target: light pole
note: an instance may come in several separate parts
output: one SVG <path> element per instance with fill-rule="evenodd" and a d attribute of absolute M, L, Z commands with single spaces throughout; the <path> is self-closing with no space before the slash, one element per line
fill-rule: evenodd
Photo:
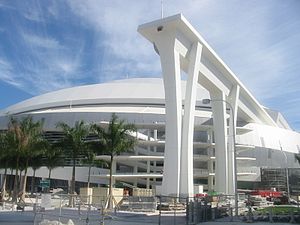
<path fill-rule="evenodd" d="M 231 104 L 225 100 L 219 99 L 203 99 L 202 102 L 204 104 L 209 104 L 212 102 L 225 102 L 229 107 L 231 111 L 232 119 L 232 124 L 233 132 L 232 136 L 233 142 L 233 148 L 234 158 L 233 163 L 234 171 L 234 178 L 233 176 L 234 182 L 234 189 L 235 207 L 235 215 L 238 216 L 238 199 L 237 180 L 237 154 L 236 147 L 235 134 L 236 130 L 235 121 L 234 112 L 233 108 Z"/>

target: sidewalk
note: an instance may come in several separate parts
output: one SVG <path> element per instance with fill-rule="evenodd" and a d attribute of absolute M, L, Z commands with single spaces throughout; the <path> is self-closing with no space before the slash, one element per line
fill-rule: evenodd
<path fill-rule="evenodd" d="M 158 225 L 158 215 L 154 214 L 150 215 L 136 213 L 116 213 L 118 214 L 111 217 L 113 218 L 105 220 L 105 224 L 114 225 Z M 34 213 L 31 211 L 13 211 L 0 211 L 0 225 L 34 225 Z M 171 215 L 164 215 L 161 219 L 161 225 L 178 225 L 185 224 L 185 216 L 180 216 L 176 218 L 176 222 Z M 240 221 L 230 221 L 227 219 L 222 219 L 220 220 L 200 223 L 197 225 L 250 225 L 248 223 Z M 72 220 L 77 225 L 85 225 L 86 222 L 83 217 L 81 221 Z M 93 218 L 90 218 L 90 225 L 99 225 L 99 219 L 93 220 Z M 266 222 L 255 222 L 250 224 L 257 225 L 270 225 L 273 223 Z M 291 225 L 291 223 L 274 223 L 276 225 Z M 52 220 L 58 220 L 58 215 L 56 211 L 56 217 L 52 217 L 51 221 Z M 76 215 L 76 211 L 72 210 L 71 215 Z M 66 222 L 68 218 L 63 218 L 62 221 Z M 39 220 L 35 222 L 40 222 Z"/>
<path fill-rule="evenodd" d="M 104 224 L 111 225 L 159 225 L 159 218 L 157 213 L 147 214 L 143 213 L 123 212 L 119 212 L 105 217 Z M 31 211 L 12 211 L 0 211 L 0 225 L 34 225 L 34 213 Z M 76 225 L 86 225 L 86 216 L 81 214 L 81 219 L 78 219 L 78 212 L 73 209 L 63 209 L 63 214 L 60 219 L 65 224 L 70 218 L 74 223 Z M 161 218 L 161 225 L 174 225 L 174 221 L 178 225 L 185 224 L 185 215 L 178 215 L 175 219 L 172 214 L 164 214 Z M 59 210 L 48 210 L 42 214 L 44 215 L 42 217 L 41 214 L 37 214 L 35 222 L 38 224 L 44 219 L 52 220 L 59 220 Z M 99 210 L 98 214 L 94 214 L 89 216 L 89 225 L 99 225 L 101 219 Z"/>
<path fill-rule="evenodd" d="M 236 221 L 231 222 L 217 221 L 214 221 L 210 222 L 204 222 L 199 224 L 204 225 L 236 225 L 234 224 L 239 225 L 244 225 L 248 224 L 247 225 L 251 224 L 256 225 L 272 225 L 270 224 L 279 225 L 291 225 L 291 223 L 278 223 L 262 222 L 255 222 L 251 223 Z"/>
<path fill-rule="evenodd" d="M 214 221 L 206 222 L 199 223 L 199 225 L 201 224 L 202 225 L 244 225 L 248 224 L 247 225 L 251 224 L 256 225 L 272 225 L 270 224 L 279 225 L 290 225 L 293 223 L 283 223 L 279 222 L 274 223 L 268 222 L 244 222 L 240 220 L 236 220 L 230 221 L 230 218 L 222 218 L 224 219 L 219 219 Z"/>
<path fill-rule="evenodd" d="M 9 211 L 0 211 L 0 224 L 3 225 L 33 225 L 34 221 L 34 216 L 32 212 L 28 212 L 14 211 L 15 212 Z"/>

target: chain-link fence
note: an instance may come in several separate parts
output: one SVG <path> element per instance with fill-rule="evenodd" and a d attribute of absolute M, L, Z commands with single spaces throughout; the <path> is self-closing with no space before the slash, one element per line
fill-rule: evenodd
<path fill-rule="evenodd" d="M 182 198 L 166 196 L 157 196 L 157 200 L 158 220 L 158 224 L 161 225 L 172 225 L 183 224 L 187 224 L 186 207 L 187 200 L 186 198 Z"/>
<path fill-rule="evenodd" d="M 261 203 L 261 199 L 254 196 L 252 196 L 248 195 L 246 201 L 246 206 L 247 210 L 246 210 L 239 216 L 241 217 L 243 221 L 252 222 L 260 221 L 269 222 L 300 223 L 300 213 L 299 202 L 296 204 L 281 205 L 277 205 L 279 201 L 273 201 L 275 200 L 267 202 L 270 204 Z M 275 205 L 273 204 L 276 203 Z"/>
<path fill-rule="evenodd" d="M 187 218 L 188 224 L 195 224 L 208 221 L 212 221 L 216 220 L 223 221 L 233 221 L 240 222 L 238 221 L 251 222 L 281 222 L 300 223 L 300 210 L 299 205 L 273 205 L 273 202 L 264 200 L 264 198 L 251 196 L 241 195 L 239 197 L 238 206 L 237 208 L 239 213 L 235 213 L 236 208 L 234 202 L 234 196 L 226 195 L 217 195 L 213 196 L 208 196 L 196 198 L 191 198 L 187 204 Z"/>
<path fill-rule="evenodd" d="M 52 221 L 59 221 L 65 224 L 71 219 L 75 225 L 93 225 L 106 224 L 115 225 L 160 224 L 158 225 L 196 224 L 207 221 L 219 220 L 224 221 L 243 221 L 250 222 L 254 221 L 277 222 L 300 222 L 300 212 L 299 205 L 279 206 L 274 205 L 269 202 L 262 201 L 262 198 L 250 196 L 240 196 L 238 206 L 238 215 L 235 214 L 234 196 L 222 195 L 218 195 L 193 198 L 183 198 L 164 196 L 114 196 L 114 204 L 112 209 L 108 209 L 108 197 L 93 195 L 68 195 L 44 193 L 46 194 L 39 194 L 34 197 L 27 197 L 25 202 L 14 205 L 8 203 L 1 208 L 16 211 L 14 215 L 26 213 L 26 220 L 31 212 L 33 224 L 38 225 L 47 220 Z"/>
<path fill-rule="evenodd" d="M 59 221 L 65 224 L 70 219 L 76 224 L 99 224 L 99 221 L 104 220 L 108 216 L 105 212 L 105 199 L 101 196 L 96 196 L 99 200 L 97 203 L 90 200 L 90 196 L 66 195 L 41 194 L 36 196 L 34 206 L 33 204 L 34 220 L 34 224 L 40 224 L 42 221 L 47 220 L 51 221 L 54 220 Z"/>
<path fill-rule="evenodd" d="M 99 196 L 81 196 L 42 194 L 36 197 L 33 204 L 34 220 L 34 224 L 38 225 L 39 224 L 46 220 L 53 221 L 59 221 L 66 224 L 70 218 L 76 225 L 90 225 L 109 224 L 113 225 L 124 224 L 153 224 L 167 225 L 186 224 L 186 199 L 158 196 L 160 197 L 150 196 L 114 196 L 114 202 L 115 204 L 113 209 L 107 209 L 107 197 Z M 70 203 L 75 204 L 70 208 Z"/>
<path fill-rule="evenodd" d="M 227 218 L 232 221 L 233 221 L 234 216 L 235 214 L 234 209 L 235 211 L 234 202 L 234 196 L 226 195 L 216 195 L 214 196 L 209 196 L 192 198 L 188 199 L 187 215 L 187 219 L 189 224 L 196 224 L 202 222 L 211 221 L 222 218 Z"/>

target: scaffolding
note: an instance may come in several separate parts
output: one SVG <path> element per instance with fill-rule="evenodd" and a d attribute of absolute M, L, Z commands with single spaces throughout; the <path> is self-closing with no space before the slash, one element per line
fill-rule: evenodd
<path fill-rule="evenodd" d="M 262 168 L 261 171 L 261 184 L 262 188 L 267 190 L 271 189 L 276 188 L 277 191 L 282 191 L 287 192 L 287 177 L 288 169 L 282 168 L 269 169 Z"/>

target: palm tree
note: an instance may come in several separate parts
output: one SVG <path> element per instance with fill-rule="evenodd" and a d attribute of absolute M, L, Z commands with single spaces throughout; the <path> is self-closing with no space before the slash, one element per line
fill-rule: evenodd
<path fill-rule="evenodd" d="M 29 164 L 29 160 L 34 157 L 40 154 L 40 144 L 43 140 L 43 126 L 44 120 L 34 122 L 31 116 L 27 116 L 19 121 L 17 119 L 11 118 L 9 129 L 13 132 L 15 132 L 17 144 L 18 144 L 17 152 L 17 158 L 18 158 L 16 170 L 19 169 L 20 163 L 20 159 L 23 159 L 23 165 L 24 173 L 22 185 L 22 189 L 21 193 L 22 193 L 21 199 L 24 200 L 25 196 L 26 187 L 27 179 L 27 171 Z M 14 195 L 16 198 L 17 192 L 17 188 Z"/>
<path fill-rule="evenodd" d="M 46 141 L 44 146 L 45 150 L 43 155 L 44 161 L 44 163 L 43 163 L 48 169 L 49 170 L 48 177 L 49 181 L 51 178 L 51 173 L 54 168 L 61 166 L 65 165 L 64 164 L 63 150 L 58 146 L 56 146 L 56 143 L 50 143 Z"/>
<path fill-rule="evenodd" d="M 14 176 L 14 171 L 16 167 L 15 156 L 11 150 L 9 145 L 8 147 L 10 149 L 6 152 L 7 154 L 5 158 L 3 160 L 3 165 L 5 165 L 10 172 L 10 174 L 9 174 L 11 177 Z M 9 180 L 10 182 L 6 185 L 7 187 L 6 193 L 8 193 L 10 197 L 12 197 L 14 184 L 14 181 L 10 180 Z M 8 176 L 8 171 L 7 174 Z M 1 161 L 0 163 L 1 165 Z"/>
<path fill-rule="evenodd" d="M 9 155 L 7 137 L 6 133 L 4 132 L 2 133 L 0 133 L 0 168 L 4 168 L 5 169 L 2 182 L 0 193 L 1 193 L 0 198 L 0 202 L 3 200 L 6 194 L 6 186 L 7 170 L 9 167 L 9 160 L 10 162 Z"/>
<path fill-rule="evenodd" d="M 6 136 L 7 134 L 7 142 L 10 156 L 14 158 L 15 160 L 10 166 L 12 173 L 14 169 L 15 171 L 14 181 L 12 184 L 13 186 L 11 187 L 12 191 L 12 199 L 14 203 L 17 199 L 18 191 L 18 180 L 19 182 L 18 175 L 19 169 L 20 153 L 20 149 L 19 138 L 17 138 L 21 136 L 19 134 L 20 132 L 18 126 L 14 126 L 11 124 L 9 124 L 8 130 Z"/>
<path fill-rule="evenodd" d="M 85 157 L 82 161 L 83 164 L 88 165 L 88 179 L 87 188 L 91 187 L 90 186 L 90 181 L 91 169 L 93 166 L 97 167 L 101 166 L 106 165 L 106 162 L 103 160 L 96 159 L 96 155 L 103 154 L 101 146 L 100 148 L 99 145 L 100 143 L 92 141 L 88 143 L 88 147 L 84 153 Z"/>
<path fill-rule="evenodd" d="M 20 121 L 14 118 L 11 118 L 8 127 L 8 133 L 10 136 L 10 141 L 11 147 L 15 147 L 13 150 L 16 156 L 16 174 L 15 178 L 13 200 L 16 201 L 18 194 L 18 174 L 20 163 L 20 158 L 24 159 L 24 177 L 22 187 L 22 200 L 25 196 L 26 183 L 27 179 L 27 171 L 29 163 L 29 159 L 39 154 L 39 150 L 38 146 L 42 139 L 42 133 L 43 121 L 34 122 L 31 116 L 27 116 Z"/>
<path fill-rule="evenodd" d="M 85 125 L 83 121 L 76 121 L 75 126 L 71 127 L 65 123 L 62 122 L 57 124 L 57 127 L 61 129 L 64 134 L 64 136 L 62 140 L 58 144 L 60 145 L 64 152 L 64 154 L 72 160 L 72 174 L 71 183 L 70 194 L 73 195 L 75 194 L 75 176 L 76 160 L 80 159 L 84 151 L 86 150 L 87 146 L 86 139 L 88 135 L 90 130 L 89 126 Z M 74 205 L 74 199 L 72 196 L 70 199 L 69 205 L 73 207 Z"/>
<path fill-rule="evenodd" d="M 85 157 L 82 161 L 82 163 L 88 165 L 88 179 L 87 188 L 91 187 L 90 186 L 90 180 L 91 168 L 94 164 L 96 161 L 96 153 L 91 149 L 86 149 L 88 150 L 84 153 Z"/>
<path fill-rule="evenodd" d="M 97 137 L 102 146 L 103 150 L 106 154 L 110 156 L 109 177 L 109 189 L 108 208 L 113 208 L 113 199 L 114 201 L 112 190 L 113 186 L 112 177 L 112 169 L 114 158 L 114 156 L 118 155 L 123 152 L 129 151 L 133 149 L 136 143 L 136 139 L 132 135 L 136 130 L 135 125 L 126 123 L 124 120 L 120 120 L 117 115 L 113 113 L 109 122 L 106 126 L 101 126 L 101 124 L 95 124 L 91 127 Z"/>
<path fill-rule="evenodd" d="M 33 196 L 35 184 L 35 178 L 36 170 L 43 166 L 43 162 L 44 163 L 41 159 L 40 161 L 42 155 L 38 155 L 40 156 L 37 156 L 33 158 L 31 158 L 29 164 L 33 171 L 33 175 L 31 181 L 31 195 Z"/>

